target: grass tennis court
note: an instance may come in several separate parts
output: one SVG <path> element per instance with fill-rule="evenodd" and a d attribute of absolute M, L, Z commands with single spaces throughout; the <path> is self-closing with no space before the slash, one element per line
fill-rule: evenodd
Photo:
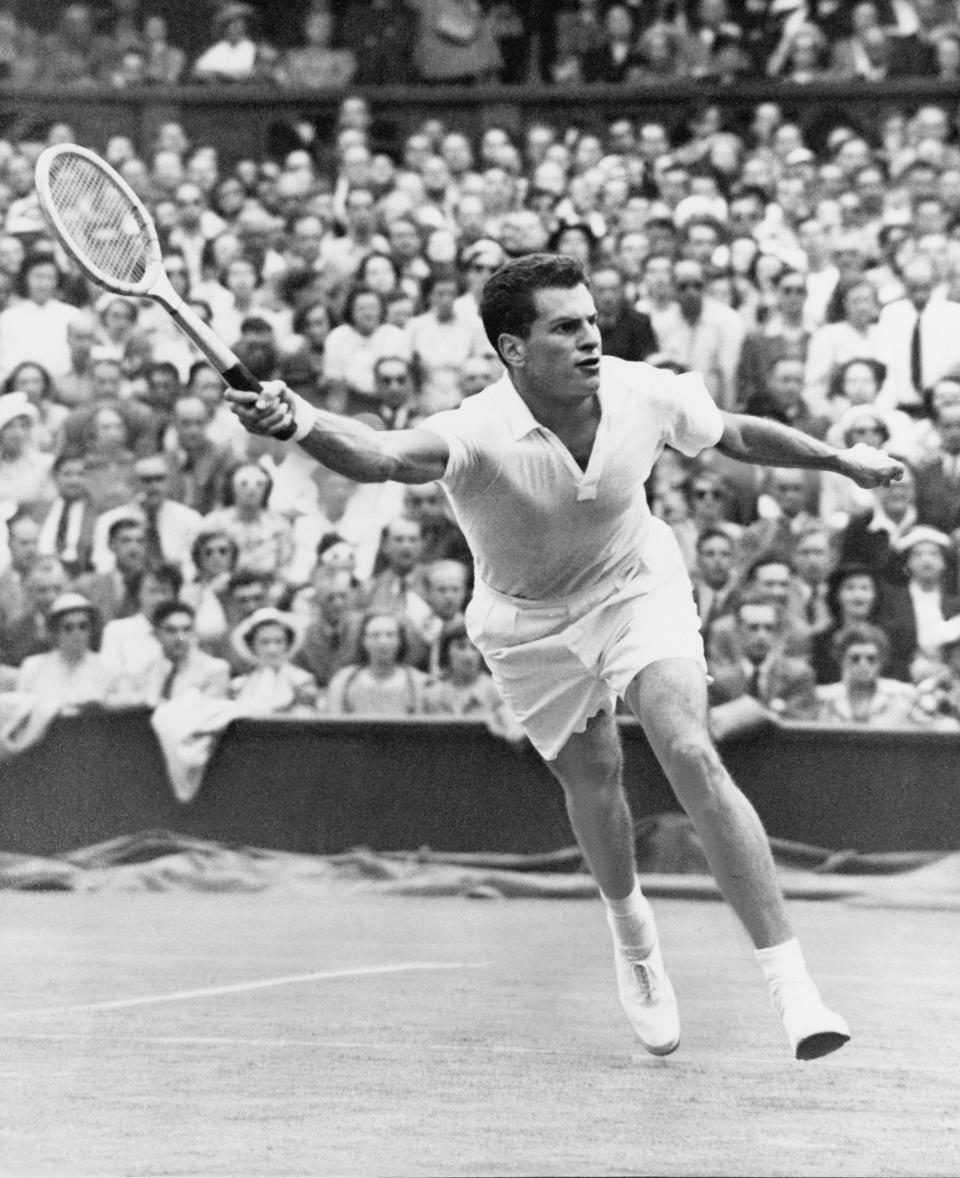
<path fill-rule="evenodd" d="M 656 1060 L 635 1046 L 617 1000 L 605 922 L 597 901 L 423 899 L 334 888 L 318 894 L 0 894 L 0 1011 L 2 1104 L 0 1170 L 4 1175 L 367 1175 L 634 1174 L 667 1175 L 955 1175 L 960 1173 L 960 945 L 955 912 L 859 908 L 840 902 L 793 902 L 792 911 L 825 996 L 849 1018 L 855 1041 L 818 1064 L 792 1062 L 745 937 L 724 905 L 708 900 L 655 900 L 668 965 L 681 1003 L 685 1036 L 676 1055 Z"/>

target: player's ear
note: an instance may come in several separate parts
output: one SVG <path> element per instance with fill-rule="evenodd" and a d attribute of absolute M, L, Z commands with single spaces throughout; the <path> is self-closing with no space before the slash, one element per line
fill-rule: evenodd
<path fill-rule="evenodd" d="M 507 333 L 503 333 L 497 338 L 498 349 L 503 360 L 506 364 L 515 367 L 522 367 L 525 362 L 526 352 L 525 342 L 521 337 Z"/>

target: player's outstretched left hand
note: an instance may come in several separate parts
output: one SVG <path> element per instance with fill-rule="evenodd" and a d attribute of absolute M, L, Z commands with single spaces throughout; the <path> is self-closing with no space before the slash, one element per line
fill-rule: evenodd
<path fill-rule="evenodd" d="M 289 437 L 292 432 L 293 392 L 281 381 L 263 381 L 260 393 L 232 389 L 228 387 L 225 391 L 225 398 L 231 409 L 247 430 L 252 433 L 283 438 Z"/>
<path fill-rule="evenodd" d="M 843 473 L 861 486 L 867 488 L 890 484 L 901 479 L 905 471 L 903 463 L 891 457 L 882 451 L 863 443 L 859 443 L 841 453 Z"/>

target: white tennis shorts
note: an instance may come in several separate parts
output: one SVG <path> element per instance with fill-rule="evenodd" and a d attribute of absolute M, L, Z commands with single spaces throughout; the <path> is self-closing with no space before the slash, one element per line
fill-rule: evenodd
<path fill-rule="evenodd" d="M 601 711 L 612 713 L 636 674 L 647 665 L 668 658 L 694 659 L 707 673 L 699 619 L 686 570 L 681 567 L 651 588 L 647 576 L 616 583 L 559 602 L 533 602 L 499 593 L 478 580 L 465 619 L 469 635 L 483 655 L 501 695 L 539 753 L 547 760 L 554 759 L 572 734 L 583 731 L 590 718 Z"/>

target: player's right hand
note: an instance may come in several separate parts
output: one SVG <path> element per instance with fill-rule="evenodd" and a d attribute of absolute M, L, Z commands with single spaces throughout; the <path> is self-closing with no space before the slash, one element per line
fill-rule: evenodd
<path fill-rule="evenodd" d="M 286 439 L 294 433 L 293 406 L 293 393 L 283 381 L 275 380 L 263 382 L 259 393 L 228 388 L 225 393 L 226 400 L 247 431 L 255 434 Z"/>

